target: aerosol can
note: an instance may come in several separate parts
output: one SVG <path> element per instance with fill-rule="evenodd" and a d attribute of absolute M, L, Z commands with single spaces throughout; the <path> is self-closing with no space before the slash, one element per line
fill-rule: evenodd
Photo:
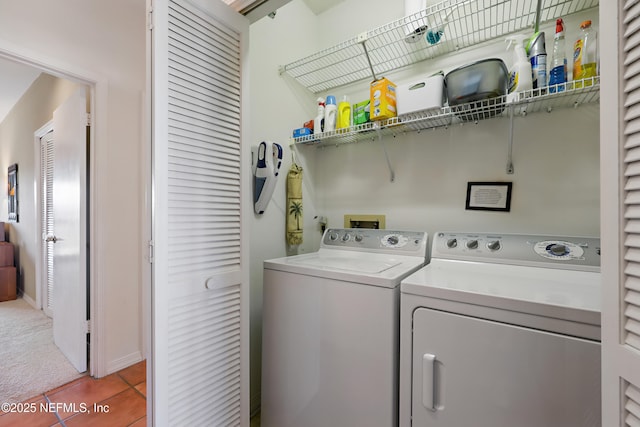
<path fill-rule="evenodd" d="M 538 32 L 531 40 L 527 49 L 532 71 L 532 85 L 533 89 L 544 88 L 547 84 L 547 56 L 545 44 L 545 32 Z"/>

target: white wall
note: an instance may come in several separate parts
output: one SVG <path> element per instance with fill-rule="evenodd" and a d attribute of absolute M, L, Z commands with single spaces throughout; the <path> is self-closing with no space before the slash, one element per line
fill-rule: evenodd
<path fill-rule="evenodd" d="M 19 50 L 21 54 L 82 75 L 84 69 L 91 76 L 99 76 L 107 83 L 106 90 L 96 102 L 106 110 L 98 111 L 97 133 L 104 138 L 96 142 L 97 166 L 94 198 L 100 223 L 95 224 L 98 234 L 94 244 L 99 254 L 99 278 L 105 291 L 98 303 L 105 309 L 104 364 L 108 374 L 142 358 L 141 303 L 141 285 L 144 262 L 140 228 L 143 202 L 141 167 L 144 118 L 142 114 L 142 95 L 145 88 L 145 0 L 117 0 L 106 2 L 79 0 L 62 0 L 54 2 L 0 0 L 0 50 L 11 51 Z"/>
<path fill-rule="evenodd" d="M 18 163 L 18 205 L 19 222 L 8 223 L 8 239 L 14 245 L 15 261 L 19 273 L 18 288 L 31 300 L 36 301 L 36 264 L 39 260 L 37 237 L 39 216 L 36 206 L 35 181 L 40 173 L 36 170 L 36 154 L 39 150 L 34 141 L 34 132 L 52 120 L 54 110 L 72 94 L 78 85 L 72 82 L 42 73 L 32 84 L 0 124 L 0 171 L 7 171 L 8 165 Z M 0 221 L 8 221 L 7 194 L 3 193 L 0 197 Z M 7 188 L 7 172 L 0 174 L 1 188 Z"/>
<path fill-rule="evenodd" d="M 345 213 L 385 214 L 387 228 L 425 230 L 432 234 L 437 230 L 599 235 L 599 107 L 591 105 L 568 110 L 534 114 L 515 120 L 514 175 L 505 174 L 509 121 L 503 118 L 404 135 L 383 140 L 397 179 L 391 183 L 383 151 L 378 142 L 366 142 L 318 149 L 312 146 L 296 147 L 305 170 L 305 243 L 299 252 L 312 251 L 318 248 L 320 233 L 314 215 L 328 216 L 329 226 L 342 227 Z M 315 97 L 285 75 L 278 75 L 278 67 L 404 16 L 403 3 L 380 0 L 348 0 L 318 16 L 309 11 L 302 0 L 294 0 L 278 10 L 275 19 L 265 18 L 251 25 L 251 54 L 252 144 L 267 139 L 286 144 L 293 130 L 315 115 Z M 282 178 L 265 215 L 253 221 L 251 262 L 252 302 L 251 375 L 252 407 L 257 407 L 260 390 L 262 260 L 287 254 L 284 239 L 284 182 Z M 469 181 L 513 181 L 512 207 L 510 213 L 465 211 L 466 188 Z M 501 40 L 481 48 L 469 49 L 448 57 L 415 65 L 411 69 L 385 76 L 398 84 L 410 81 L 417 75 L 450 69 L 486 57 L 501 57 L 511 64 Z M 330 91 L 339 99 L 346 93 L 352 101 L 368 98 L 368 81 Z M 567 21 L 567 45 L 571 46 L 581 19 L 588 17 L 598 24 L 596 14 L 578 16 Z M 550 53 L 554 26 L 546 26 L 547 48 Z M 289 161 L 291 156 L 287 150 L 284 157 Z"/>

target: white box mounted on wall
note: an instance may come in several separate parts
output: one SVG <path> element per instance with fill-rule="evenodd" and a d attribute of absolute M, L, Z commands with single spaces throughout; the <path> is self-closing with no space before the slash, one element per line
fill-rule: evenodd
<path fill-rule="evenodd" d="M 444 76 L 441 74 L 437 74 L 419 80 L 397 86 L 397 109 L 398 115 L 408 114 L 419 111 L 443 107 L 445 99 L 444 82 Z"/>

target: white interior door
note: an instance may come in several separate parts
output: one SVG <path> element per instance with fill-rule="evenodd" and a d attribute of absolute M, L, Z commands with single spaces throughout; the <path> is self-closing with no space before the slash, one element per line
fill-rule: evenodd
<path fill-rule="evenodd" d="M 54 281 L 55 285 L 53 294 L 53 330 L 55 343 L 79 372 L 84 372 L 87 368 L 87 199 L 86 187 L 87 118 L 85 88 L 80 88 L 53 113 L 53 126 L 55 134 L 53 192 L 53 211 L 55 234 L 49 238 L 54 241 L 53 247 Z"/>
<path fill-rule="evenodd" d="M 151 34 L 152 52 L 153 217 L 152 356 L 151 361 L 152 421 L 155 426 L 174 425 L 249 425 L 248 307 L 249 275 L 247 234 L 248 214 L 251 210 L 249 150 L 241 140 L 246 131 L 246 93 L 243 89 L 247 74 L 248 21 L 219 1 L 201 0 L 158 0 L 153 2 Z"/>

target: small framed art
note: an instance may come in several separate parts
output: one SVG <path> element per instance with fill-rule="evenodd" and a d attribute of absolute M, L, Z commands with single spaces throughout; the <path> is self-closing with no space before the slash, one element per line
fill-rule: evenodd
<path fill-rule="evenodd" d="M 498 211 L 510 212 L 511 195 L 512 187 L 512 182 L 468 182 L 466 200 L 466 210 L 473 210 Z"/>

